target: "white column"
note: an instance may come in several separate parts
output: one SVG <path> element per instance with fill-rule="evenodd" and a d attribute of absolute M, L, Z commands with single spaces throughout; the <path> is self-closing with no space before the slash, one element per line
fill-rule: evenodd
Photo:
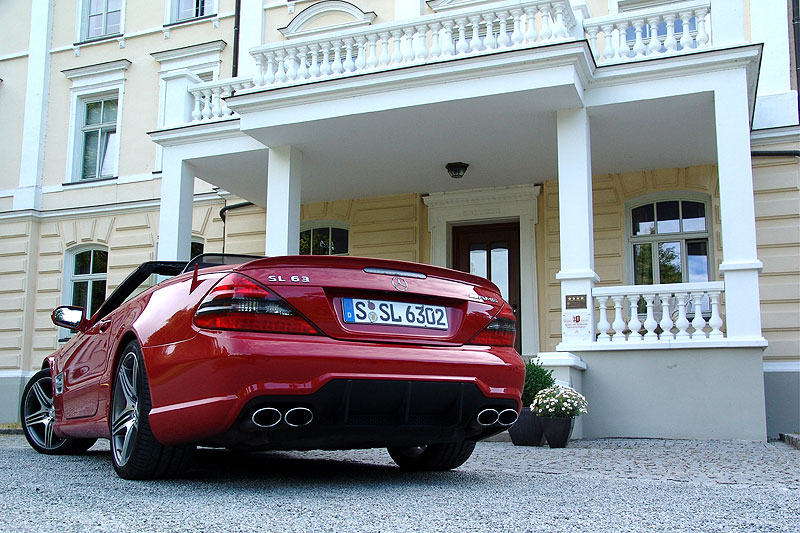
<path fill-rule="evenodd" d="M 745 25 L 744 0 L 711 0 L 711 29 L 712 41 L 715 47 L 721 45 L 736 44 L 740 45 L 746 43 L 745 34 Z M 759 9 L 753 5 L 752 9 Z"/>
<path fill-rule="evenodd" d="M 562 323 L 562 343 L 594 341 L 595 323 L 593 302 L 591 293 L 595 282 L 598 278 L 594 270 L 591 156 L 589 118 L 585 108 L 561 110 L 557 113 L 558 170 L 560 239 L 560 259 L 561 267 L 556 277 L 561 283 Z M 585 296 L 585 309 L 566 309 L 566 296 Z"/>
<path fill-rule="evenodd" d="M 395 0 L 394 20 L 397 21 L 419 17 L 424 14 L 423 7 L 423 0 Z"/>
<path fill-rule="evenodd" d="M 270 256 L 291 255 L 299 253 L 299 243 L 301 192 L 302 152 L 290 145 L 287 145 L 269 149 L 268 175 L 267 182 L 266 230 L 265 255 Z"/>
<path fill-rule="evenodd" d="M 729 79 L 714 91 L 716 138 L 722 230 L 723 263 L 719 266 L 725 282 L 725 311 L 728 338 L 762 338 L 758 275 L 763 266 L 757 256 L 752 167 L 750 152 L 750 131 L 747 81 L 745 70 L 730 70 Z"/>
<path fill-rule="evenodd" d="M 159 120 L 161 128 L 185 124 L 192 121 L 192 112 L 194 108 L 194 98 L 187 90 L 197 83 L 202 83 L 202 79 L 187 69 L 178 70 L 161 73 L 161 80 L 164 85 L 164 98 L 163 115 Z"/>
<path fill-rule="evenodd" d="M 250 48 L 263 44 L 264 23 L 265 17 L 263 4 L 263 0 L 247 0 L 241 2 L 240 15 L 239 43 L 238 52 L 239 57 L 238 64 L 238 76 L 243 77 L 251 77 L 255 74 L 256 66 L 255 60 L 249 53 Z"/>
<path fill-rule="evenodd" d="M 159 221 L 159 230 L 157 260 L 189 260 L 191 237 L 193 202 L 194 174 L 191 167 L 174 148 L 168 147 L 164 149 L 161 188 L 161 197 Z"/>
<path fill-rule="evenodd" d="M 41 185 L 47 117 L 47 111 L 50 71 L 50 47 L 53 9 L 53 0 L 32 0 L 31 5 L 30 29 L 26 85 L 19 179 L 19 187 L 14 193 L 13 210 L 32 209 L 39 209 L 41 202 Z"/>

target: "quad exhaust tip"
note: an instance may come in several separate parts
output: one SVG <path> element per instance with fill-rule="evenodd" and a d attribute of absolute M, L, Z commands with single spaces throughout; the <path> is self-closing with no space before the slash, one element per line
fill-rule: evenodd
<path fill-rule="evenodd" d="M 498 411 L 497 409 L 487 408 L 479 412 L 476 419 L 477 423 L 481 426 L 487 427 L 497 425 L 507 427 L 512 425 L 516 422 L 519 415 L 515 409 L 505 409 Z"/>

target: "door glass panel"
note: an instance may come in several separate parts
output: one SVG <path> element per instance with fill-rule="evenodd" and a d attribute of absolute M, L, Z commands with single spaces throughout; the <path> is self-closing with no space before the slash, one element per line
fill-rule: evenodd
<path fill-rule="evenodd" d="M 653 276 L 652 243 L 647 243 L 643 244 L 634 244 L 634 283 L 637 285 L 649 285 L 653 283 Z"/>
<path fill-rule="evenodd" d="M 503 298 L 508 301 L 509 297 L 509 252 L 507 243 L 492 243 L 491 248 L 491 269 L 490 278 L 499 288 Z"/>
<path fill-rule="evenodd" d="M 470 265 L 470 273 L 486 278 L 488 274 L 487 253 L 486 246 L 482 244 L 471 244 L 469 253 Z"/>
<path fill-rule="evenodd" d="M 636 236 L 641 235 L 649 235 L 655 232 L 655 221 L 653 205 L 652 203 L 632 209 L 632 221 L 633 225 L 632 230 L 632 235 Z"/>
<path fill-rule="evenodd" d="M 700 241 L 687 241 L 688 279 L 689 282 L 705 282 L 709 281 L 708 243 L 705 239 Z"/>
<path fill-rule="evenodd" d="M 312 243 L 312 255 L 328 255 L 330 246 L 329 239 L 329 228 L 314 229 L 312 232 L 313 236 Z"/>
<path fill-rule="evenodd" d="M 699 202 L 683 201 L 682 203 L 683 231 L 706 231 L 705 204 Z"/>
<path fill-rule="evenodd" d="M 662 284 L 675 283 L 682 283 L 681 242 L 662 242 L 658 244 L 659 274 L 660 278 L 659 282 Z"/>
<path fill-rule="evenodd" d="M 339 228 L 331 228 L 331 254 L 344 254 L 348 253 L 348 230 Z"/>
<path fill-rule="evenodd" d="M 665 202 L 658 202 L 656 206 L 657 218 L 657 231 L 659 234 L 666 233 L 673 233 L 680 232 L 679 207 L 679 201 L 667 201 Z"/>

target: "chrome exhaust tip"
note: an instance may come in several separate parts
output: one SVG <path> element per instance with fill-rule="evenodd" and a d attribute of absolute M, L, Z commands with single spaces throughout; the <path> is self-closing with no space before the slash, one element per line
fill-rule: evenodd
<path fill-rule="evenodd" d="M 313 419 L 313 412 L 309 409 L 305 407 L 295 407 L 287 411 L 284 416 L 284 420 L 286 424 L 292 427 L 302 427 L 310 424 Z"/>
<path fill-rule="evenodd" d="M 510 426 L 514 424 L 517 420 L 519 415 L 515 409 L 509 409 L 511 408 L 500 411 L 498 418 L 498 423 L 503 426 Z"/>
<path fill-rule="evenodd" d="M 481 410 L 477 416 L 477 423 L 482 426 L 491 426 L 497 423 L 499 418 L 499 414 L 497 410 L 489 408 Z"/>
<path fill-rule="evenodd" d="M 270 428 L 276 426 L 282 420 L 282 414 L 278 409 L 271 407 L 266 407 L 255 410 L 251 416 L 251 420 L 258 428 Z"/>

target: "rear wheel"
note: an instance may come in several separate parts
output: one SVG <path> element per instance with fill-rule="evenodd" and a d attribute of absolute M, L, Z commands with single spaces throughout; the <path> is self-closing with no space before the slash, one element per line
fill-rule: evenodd
<path fill-rule="evenodd" d="M 93 445 L 96 439 L 78 439 L 62 438 L 55 434 L 55 410 L 53 400 L 53 391 L 51 371 L 47 368 L 36 373 L 29 381 L 24 389 L 20 409 L 20 417 L 24 434 L 31 447 L 40 453 L 53 455 L 62 454 L 78 454 L 84 452 Z"/>
<path fill-rule="evenodd" d="M 114 467 L 119 476 L 125 479 L 150 479 L 177 476 L 188 467 L 193 446 L 164 446 L 155 439 L 149 426 L 149 415 L 151 407 L 149 385 L 138 342 L 132 341 L 124 348 L 115 377 L 110 416 L 111 452 Z"/>
<path fill-rule="evenodd" d="M 459 442 L 406 447 L 389 447 L 388 452 L 396 464 L 405 470 L 426 471 L 438 471 L 454 469 L 465 463 L 473 452 L 476 443 L 472 441 L 461 441 Z"/>

